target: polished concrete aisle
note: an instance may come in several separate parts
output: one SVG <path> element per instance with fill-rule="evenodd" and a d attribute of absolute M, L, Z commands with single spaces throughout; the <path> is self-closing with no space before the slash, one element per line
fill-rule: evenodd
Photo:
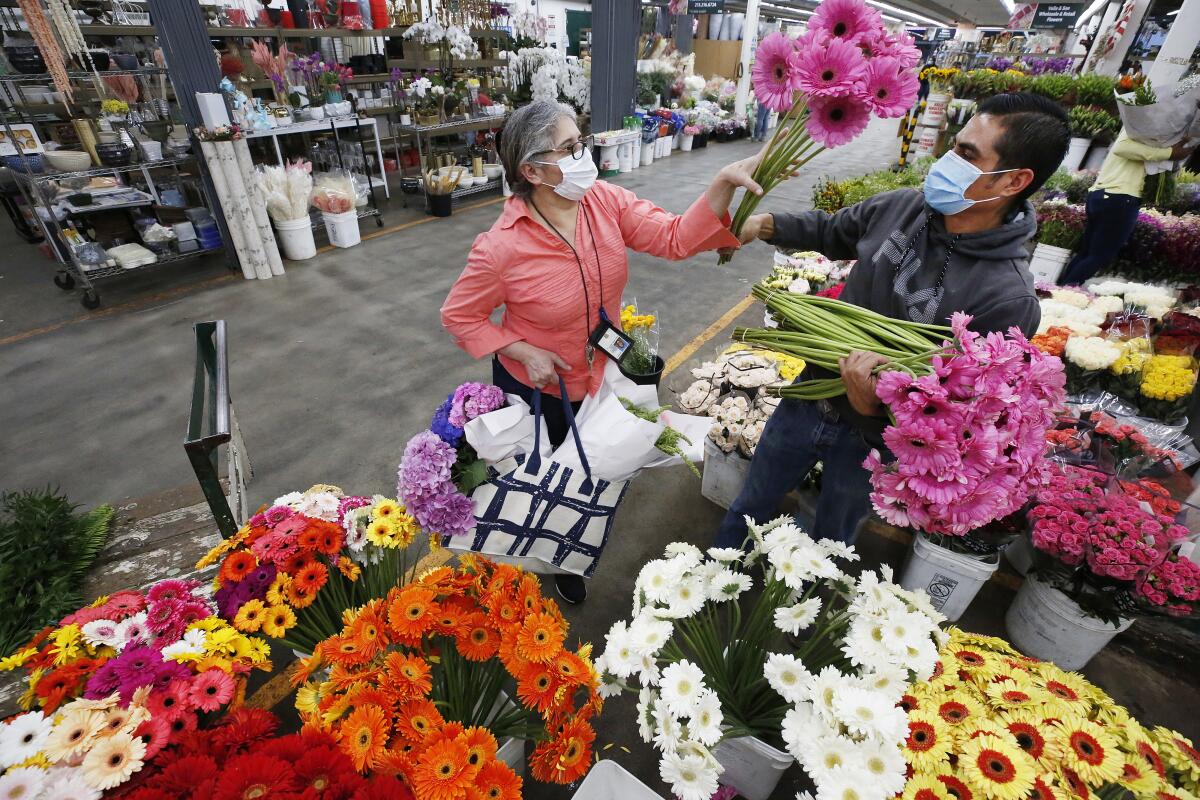
<path fill-rule="evenodd" d="M 474 362 L 453 345 L 439 325 L 438 310 L 476 235 L 491 226 L 502 206 L 494 201 L 456 212 L 451 219 L 427 219 L 414 212 L 389 214 L 388 223 L 408 228 L 288 266 L 286 277 L 247 283 L 214 265 L 144 277 L 106 290 L 106 308 L 81 317 L 77 303 L 50 285 L 47 266 L 33 247 L 4 240 L 0 275 L 0 490 L 56 485 L 84 505 L 143 497 L 193 482 L 182 447 L 193 370 L 192 322 L 224 318 L 229 324 L 233 398 L 257 476 L 249 488 L 253 504 L 316 483 L 334 483 L 353 493 L 394 493 L 395 471 L 405 440 L 427 425 L 433 409 L 457 383 L 489 378 L 488 364 Z M 633 253 L 627 297 L 660 314 L 663 353 L 681 365 L 665 382 L 664 404 L 689 382 L 688 367 L 723 346 L 735 321 L 761 320 L 761 308 L 744 302 L 751 284 L 771 268 L 771 250 L 758 243 L 721 268 L 710 253 L 678 265 Z M 576 637 L 602 647 L 602 635 L 615 619 L 628 615 L 633 581 L 639 567 L 674 539 L 707 545 L 723 512 L 700 496 L 697 480 L 681 468 L 646 475 L 632 484 L 584 607 L 566 609 Z M 683 153 L 614 180 L 669 210 L 680 213 L 698 196 L 719 166 L 754 152 L 754 144 L 739 142 Z M 809 208 L 812 185 L 822 175 L 845 177 L 888 166 L 897 156 L 896 121 L 878 121 L 854 144 L 821 156 L 762 205 L 767 211 Z M 1171 704 L 1171 687 L 1183 673 L 1148 666 L 1116 648 L 1096 663 L 1096 678 L 1149 722 L 1183 726 L 1187 702 Z M 663 793 L 652 752 L 637 740 L 632 697 L 613 699 L 598 723 L 597 753 L 620 762 Z M 970 624 L 997 633 L 1008 594 L 990 586 Z M 902 545 L 870 535 L 862 543 L 869 562 L 900 562 Z M 569 791 L 528 782 L 526 798 L 567 798 Z M 789 774 L 777 796 L 793 797 L 796 776 Z"/>

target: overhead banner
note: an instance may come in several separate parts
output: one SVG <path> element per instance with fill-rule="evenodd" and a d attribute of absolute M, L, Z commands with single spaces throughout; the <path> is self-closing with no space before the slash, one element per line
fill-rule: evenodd
<path fill-rule="evenodd" d="M 725 7 L 725 0 L 688 0 L 688 14 L 699 14 L 720 13 L 724 11 Z"/>
<path fill-rule="evenodd" d="M 1072 27 L 1081 13 L 1082 3 L 1039 3 L 1036 7 L 1031 27 L 1035 29 L 1060 29 Z"/>

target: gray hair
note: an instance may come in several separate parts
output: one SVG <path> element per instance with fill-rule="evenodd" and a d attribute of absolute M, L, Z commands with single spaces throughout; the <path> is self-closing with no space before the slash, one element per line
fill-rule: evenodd
<path fill-rule="evenodd" d="M 498 149 L 510 188 L 515 194 L 524 198 L 531 194 L 533 187 L 520 173 L 520 167 L 536 154 L 553 150 L 556 144 L 553 140 L 553 131 L 558 122 L 564 118 L 575 119 L 575 110 L 564 103 L 546 100 L 538 100 L 519 108 L 509 117 L 500 134 Z"/>

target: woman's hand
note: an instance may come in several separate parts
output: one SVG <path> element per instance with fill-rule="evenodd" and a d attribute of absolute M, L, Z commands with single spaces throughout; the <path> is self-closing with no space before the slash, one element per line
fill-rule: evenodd
<path fill-rule="evenodd" d="M 531 386 L 537 388 L 557 384 L 559 372 L 571 372 L 571 366 L 555 353 L 539 348 L 523 341 L 518 341 L 503 348 L 498 352 L 506 357 L 518 361 L 525 367 Z"/>
<path fill-rule="evenodd" d="M 846 388 L 847 399 L 854 410 L 864 416 L 879 416 L 882 404 L 876 393 L 878 378 L 874 371 L 876 367 L 887 363 L 887 359 L 875 353 L 854 350 L 849 356 L 839 359 L 841 375 Z"/>

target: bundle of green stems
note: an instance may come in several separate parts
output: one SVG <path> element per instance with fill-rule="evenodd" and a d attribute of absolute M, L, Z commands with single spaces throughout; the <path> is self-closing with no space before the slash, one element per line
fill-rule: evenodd
<path fill-rule="evenodd" d="M 876 372 L 901 370 L 914 375 L 928 374 L 933 356 L 947 351 L 947 342 L 953 343 L 953 332 L 949 327 L 890 318 L 867 309 L 835 299 L 782 291 L 757 284 L 752 294 L 763 302 L 779 322 L 778 329 L 736 328 L 732 336 L 735 341 L 804 359 L 808 364 L 839 373 L 839 360 L 858 350 L 877 354 L 889 360 L 876 368 Z M 845 393 L 845 385 L 840 377 L 805 380 L 790 386 L 771 388 L 770 393 L 783 397 L 809 400 L 828 399 Z"/>
<path fill-rule="evenodd" d="M 737 235 L 748 218 L 752 215 L 763 198 L 778 185 L 792 176 L 825 148 L 809 137 L 805 124 L 809 114 L 807 104 L 802 101 L 797 103 L 780 119 L 762 160 L 751 175 L 763 190 L 759 196 L 746 190 L 731 221 L 731 231 Z M 725 264 L 733 257 L 731 253 L 721 255 L 718 264 Z"/>

